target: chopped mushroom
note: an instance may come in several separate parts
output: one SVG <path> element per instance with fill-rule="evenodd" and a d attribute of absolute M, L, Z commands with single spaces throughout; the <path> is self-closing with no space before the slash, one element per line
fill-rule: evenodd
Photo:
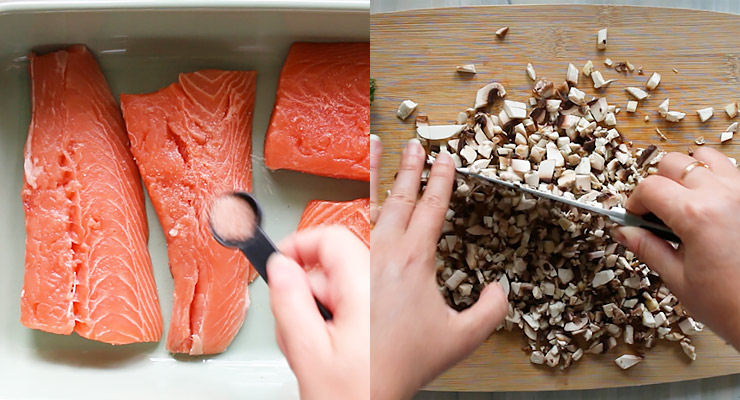
<path fill-rule="evenodd" d="M 584 65 L 582 69 L 582 73 L 586 76 L 590 76 L 593 71 L 593 64 L 591 60 L 588 60 Z"/>
<path fill-rule="evenodd" d="M 535 82 L 533 89 L 533 93 L 538 97 L 543 98 L 547 98 L 553 95 L 554 91 L 554 86 L 553 82 L 547 79 L 541 78 Z"/>
<path fill-rule="evenodd" d="M 597 36 L 597 49 L 602 50 L 606 49 L 607 43 L 607 29 L 605 28 L 600 30 L 599 29 Z"/>
<path fill-rule="evenodd" d="M 465 65 L 460 65 L 456 67 L 457 72 L 463 73 L 474 74 L 477 72 L 474 64 L 463 64 Z"/>
<path fill-rule="evenodd" d="M 506 91 L 503 85 L 498 82 L 492 82 L 481 88 L 477 91 L 475 105 L 474 109 L 485 107 L 493 103 L 496 98 L 502 98 L 506 96 Z"/>
<path fill-rule="evenodd" d="M 698 110 L 697 109 L 697 113 L 701 122 L 703 123 L 705 122 L 713 116 L 714 108 L 710 107 L 702 109 Z"/>
<path fill-rule="evenodd" d="M 700 136 L 696 138 L 694 142 L 695 142 L 696 145 L 700 146 L 705 144 L 705 138 L 702 136 Z"/>
<path fill-rule="evenodd" d="M 571 87 L 568 93 L 568 99 L 574 103 L 578 105 L 582 105 L 584 102 L 585 97 L 585 93 L 575 87 Z"/>
<path fill-rule="evenodd" d="M 566 82 L 575 86 L 578 82 L 578 71 L 576 67 L 571 63 L 569 63 L 568 66 L 566 76 Z"/>
<path fill-rule="evenodd" d="M 607 114 L 608 106 L 607 99 L 602 97 L 597 99 L 594 103 L 590 105 L 590 111 L 593 118 L 595 122 L 602 122 L 605 118 Z"/>
<path fill-rule="evenodd" d="M 608 85 L 613 82 L 617 80 L 616 79 L 604 80 L 604 79 L 602 75 L 599 71 L 592 71 L 591 76 L 593 83 L 594 88 L 597 89 L 608 86 Z"/>
<path fill-rule="evenodd" d="M 633 97 L 638 101 L 643 100 L 648 97 L 648 93 L 643 90 L 639 88 L 633 87 L 627 87 L 625 90 Z"/>
<path fill-rule="evenodd" d="M 725 143 L 733 139 L 734 132 L 723 132 L 720 137 L 720 141 L 721 143 Z"/>
<path fill-rule="evenodd" d="M 661 79 L 661 75 L 659 73 L 655 72 L 650 76 L 646 84 L 646 88 L 649 90 L 654 90 L 659 84 Z"/>
<path fill-rule="evenodd" d="M 407 119 L 410 115 L 417 108 L 418 104 L 410 100 L 404 100 L 399 106 L 397 113 L 397 117 L 403 120 Z"/>
<path fill-rule="evenodd" d="M 496 36 L 500 39 L 502 39 L 505 37 L 509 30 L 509 27 L 507 26 L 500 28 L 495 32 Z"/>
<path fill-rule="evenodd" d="M 609 58 L 606 58 L 604 62 L 604 63 L 607 67 L 611 67 L 613 65 L 613 61 Z"/>
<path fill-rule="evenodd" d="M 680 341 L 680 345 L 683 351 L 692 361 L 696 360 L 696 356 L 695 347 L 692 345 L 685 339 Z"/>
<path fill-rule="evenodd" d="M 638 102 L 636 101 L 628 101 L 626 107 L 626 111 L 630 113 L 632 113 L 636 112 L 636 109 L 638 105 Z"/>
<path fill-rule="evenodd" d="M 504 111 L 510 119 L 525 119 L 527 116 L 526 104 L 524 103 L 508 100 L 504 100 Z"/>
<path fill-rule="evenodd" d="M 608 112 L 604 120 L 604 123 L 608 126 L 615 126 L 617 123 L 615 113 L 611 112 Z"/>
<path fill-rule="evenodd" d="M 592 282 L 592 287 L 598 287 L 603 285 L 607 283 L 615 278 L 615 274 L 613 270 L 607 269 L 596 273 Z"/>
<path fill-rule="evenodd" d="M 643 360 L 643 358 L 635 355 L 625 354 L 615 359 L 615 363 L 622 369 L 627 369 L 637 364 Z"/>
<path fill-rule="evenodd" d="M 536 73 L 531 63 L 528 63 L 526 69 L 527 76 L 533 81 L 537 80 L 536 79 Z"/>
<path fill-rule="evenodd" d="M 458 176 L 442 229 L 444 233 L 437 247 L 437 283 L 449 305 L 459 310 L 472 306 L 488 283 L 499 282 L 508 296 L 508 313 L 500 328 L 522 330 L 531 362 L 565 369 L 585 354 L 600 354 L 612 350 L 621 339 L 639 351 L 652 347 L 660 340 L 687 343 L 681 348 L 686 352 L 692 338 L 683 331 L 698 332 L 703 326 L 688 318 L 687 312 L 658 276 L 608 234 L 613 225 L 607 218 L 496 185 L 485 185 L 472 178 Z M 431 140 L 426 147 L 431 159 L 444 150 L 451 153 L 456 166 L 603 208 L 622 206 L 628 195 L 643 178 L 657 172 L 657 165 L 665 153 L 653 145 L 645 149 L 637 149 L 614 127 L 618 106 L 608 104 L 606 97 L 587 99 L 571 89 L 572 81 L 556 85 L 540 77 L 533 85 L 535 100 L 506 102 L 493 114 L 487 108 L 469 109 L 459 114 L 458 124 L 444 129 L 445 142 Z M 417 118 L 418 129 L 426 123 L 426 137 L 440 130 Z M 629 356 L 622 359 L 624 365 L 638 361 Z"/>
<path fill-rule="evenodd" d="M 658 109 L 659 114 L 664 117 L 665 117 L 669 110 L 669 100 L 668 98 L 663 101 L 663 102 L 659 104 Z"/>
<path fill-rule="evenodd" d="M 685 117 L 685 113 L 680 112 L 676 111 L 668 111 L 665 115 L 665 119 L 670 122 L 678 122 L 684 118 Z"/>
<path fill-rule="evenodd" d="M 733 102 L 728 104 L 724 108 L 728 116 L 728 117 L 732 119 L 736 117 L 738 112 L 738 107 L 737 102 Z"/>

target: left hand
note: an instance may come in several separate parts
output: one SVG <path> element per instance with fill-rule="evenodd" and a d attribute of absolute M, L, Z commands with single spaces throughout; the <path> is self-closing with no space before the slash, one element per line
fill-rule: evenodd
<path fill-rule="evenodd" d="M 485 287 L 476 305 L 460 313 L 447 305 L 436 286 L 435 253 L 452 190 L 455 172 L 452 158 L 446 153 L 439 154 L 433 167 L 423 196 L 416 202 L 426 155 L 418 140 L 411 140 L 403 153 L 400 169 L 391 194 L 384 204 L 371 235 L 371 294 L 372 298 L 371 319 L 371 350 L 372 399 L 408 399 L 418 390 L 442 372 L 464 358 L 479 346 L 503 320 L 508 310 L 506 295 L 496 282 Z M 371 159 L 379 159 L 381 150 L 379 141 L 374 139 L 371 143 Z M 371 169 L 371 176 L 378 176 L 378 162 Z M 371 192 L 377 192 L 378 187 L 372 187 Z"/>

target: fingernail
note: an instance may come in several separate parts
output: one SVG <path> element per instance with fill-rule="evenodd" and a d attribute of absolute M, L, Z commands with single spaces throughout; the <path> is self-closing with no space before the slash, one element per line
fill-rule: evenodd
<path fill-rule="evenodd" d="M 419 155 L 423 153 L 423 147 L 422 149 L 421 142 L 416 138 L 412 138 L 414 139 L 409 140 L 405 149 L 406 153 L 410 155 Z"/>
<path fill-rule="evenodd" d="M 626 246 L 626 238 L 622 232 L 621 231 L 621 227 L 617 227 L 612 229 L 611 228 L 610 234 L 611 238 L 617 242 L 621 244 Z"/>
<path fill-rule="evenodd" d="M 286 276 L 284 267 L 288 261 L 287 257 L 280 253 L 273 253 L 269 258 L 266 267 L 270 282 L 272 283 L 276 281 L 281 282 L 284 278 Z"/>
<path fill-rule="evenodd" d="M 371 140 L 370 148 L 371 154 L 375 155 L 381 151 L 381 142 L 380 138 L 376 135 L 375 134 L 371 134 L 370 136 Z"/>
<path fill-rule="evenodd" d="M 614 240 L 623 245 L 627 247 L 629 243 L 634 241 L 641 233 L 641 228 L 633 227 L 622 226 L 611 230 L 611 235 Z"/>
<path fill-rule="evenodd" d="M 450 164 L 452 163 L 452 159 L 450 155 L 447 151 L 441 151 L 437 156 L 435 160 L 435 163 L 446 164 Z"/>

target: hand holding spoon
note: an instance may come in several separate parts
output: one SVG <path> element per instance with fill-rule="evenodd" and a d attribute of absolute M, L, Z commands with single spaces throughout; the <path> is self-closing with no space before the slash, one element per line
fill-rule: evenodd
<path fill-rule="evenodd" d="M 276 247 L 261 228 L 261 219 L 262 215 L 260 207 L 254 197 L 245 192 L 235 192 L 215 199 L 210 210 L 210 226 L 213 237 L 221 244 L 227 247 L 240 249 L 264 280 L 269 284 L 266 267 L 269 257 L 274 253 L 279 253 Z M 316 299 L 317 306 L 324 320 L 332 320 L 332 314 Z"/>

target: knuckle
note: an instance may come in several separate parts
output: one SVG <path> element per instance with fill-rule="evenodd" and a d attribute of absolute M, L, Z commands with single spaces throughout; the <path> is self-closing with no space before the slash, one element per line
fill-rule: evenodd
<path fill-rule="evenodd" d="M 695 200 L 697 201 L 685 201 L 682 210 L 687 222 L 693 224 L 707 222 L 712 219 L 712 215 L 714 212 L 714 207 L 707 201 Z"/>
<path fill-rule="evenodd" d="M 420 202 L 426 207 L 437 209 L 444 209 L 446 210 L 449 204 L 449 199 L 443 197 L 438 194 L 429 192 L 425 193 Z"/>
<path fill-rule="evenodd" d="M 420 168 L 422 164 L 424 159 L 422 155 L 411 154 L 403 156 L 401 164 L 399 168 L 400 171 L 415 171 Z"/>
<path fill-rule="evenodd" d="M 388 198 L 388 201 L 395 203 L 410 205 L 414 205 L 416 202 L 416 195 L 403 191 L 399 191 L 395 192 L 392 192 Z"/>

